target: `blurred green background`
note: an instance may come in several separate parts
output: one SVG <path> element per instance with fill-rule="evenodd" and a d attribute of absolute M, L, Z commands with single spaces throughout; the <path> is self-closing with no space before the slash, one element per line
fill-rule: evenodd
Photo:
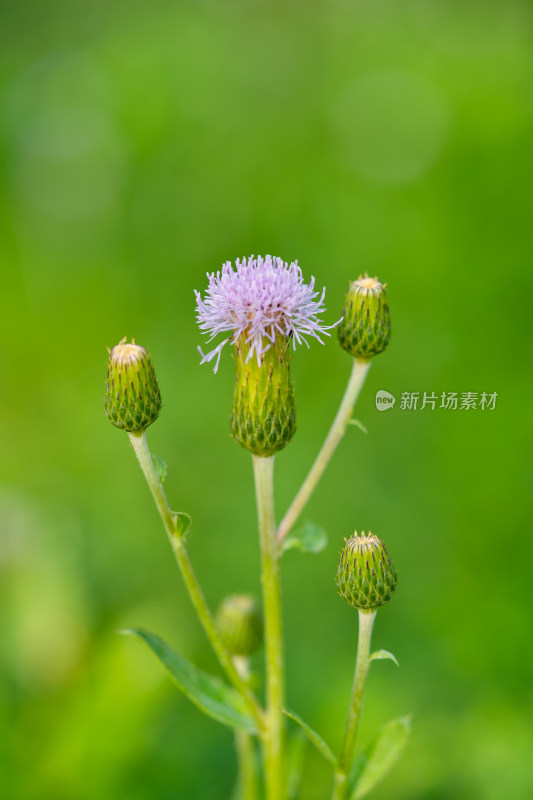
<path fill-rule="evenodd" d="M 370 675 L 362 738 L 393 716 L 414 712 L 414 734 L 401 764 L 372 797 L 417 800 L 524 800 L 533 796 L 530 486 L 531 448 L 531 363 L 526 361 L 531 327 L 531 212 L 533 109 L 532 6 L 524 1 L 367 0 L 139 2 L 41 2 L 1 2 L 1 315 L 0 645 L 1 649 L 0 796 L 12 800 L 216 800 L 229 797 L 235 774 L 231 732 L 204 717 L 174 689 L 146 648 L 115 633 L 122 626 L 141 625 L 157 632 L 206 669 L 218 669 L 192 612 L 149 495 L 125 435 L 110 426 L 102 413 L 106 349 L 126 335 L 151 349 L 166 407 L 148 436 L 153 450 L 168 461 L 167 491 L 174 506 L 193 514 L 190 555 L 213 607 L 230 591 L 258 591 L 258 553 L 250 460 L 227 433 L 234 369 L 226 352 L 217 376 L 199 362 L 193 288 L 205 289 L 205 274 L 242 255 L 270 253 L 294 260 L 327 291 L 328 321 L 338 319 L 348 281 L 366 270 L 388 283 L 393 326 L 391 348 L 374 363 L 356 413 L 370 433 L 350 429 L 305 515 L 327 528 L 331 543 L 319 557 L 288 553 L 283 564 L 289 702 L 338 749 L 340 744 L 355 652 L 356 618 L 335 594 L 334 573 L 343 536 L 368 527 L 384 539 L 401 574 L 397 596 L 378 616 L 373 643 L 396 653 L 402 668 L 378 662 Z M 334 339 L 299 350 L 293 361 L 299 428 L 291 446 L 277 458 L 277 509 L 283 513 L 321 443 L 343 391 L 351 363 Z M 379 388 L 394 392 L 499 392 L 495 410 L 377 410 L 373 397 Z M 308 753 L 302 799 L 322 800 L 329 794 L 329 772 L 314 752 Z"/>

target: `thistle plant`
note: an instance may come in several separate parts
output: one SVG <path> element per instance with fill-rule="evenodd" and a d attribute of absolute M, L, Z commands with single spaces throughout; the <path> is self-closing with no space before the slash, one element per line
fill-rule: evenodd
<path fill-rule="evenodd" d="M 357 656 L 353 686 L 342 750 L 336 766 L 333 798 L 341 800 L 346 796 L 353 759 L 353 753 L 360 719 L 365 683 L 371 658 L 393 657 L 385 651 L 370 656 L 370 646 L 372 630 L 377 610 L 390 600 L 395 591 L 397 580 L 396 571 L 381 540 L 370 533 L 365 536 L 364 531 L 359 537 L 356 533 L 346 542 L 340 558 L 336 579 L 338 592 L 349 605 L 358 609 L 359 619 L 359 630 Z"/>
<path fill-rule="evenodd" d="M 368 359 L 384 351 L 389 343 L 391 333 L 389 311 L 385 292 L 386 286 L 380 283 L 377 278 L 370 278 L 366 274 L 365 277 L 359 276 L 358 280 L 351 283 L 347 294 L 343 317 L 338 329 L 339 341 L 343 349 L 355 357 L 363 360 Z"/>
<path fill-rule="evenodd" d="M 249 595 L 232 595 L 225 598 L 219 608 L 216 619 L 217 626 L 226 647 L 233 656 L 245 658 L 250 656 L 261 646 L 263 638 L 263 625 L 260 607 L 254 598 Z"/>
<path fill-rule="evenodd" d="M 365 795 L 396 761 L 405 743 L 409 727 L 408 718 L 391 721 L 357 756 L 355 751 L 364 687 L 372 659 L 395 658 L 384 649 L 370 655 L 370 638 L 377 609 L 391 599 L 396 587 L 396 571 L 380 539 L 371 534 L 351 537 L 344 545 L 337 574 L 337 589 L 348 604 L 358 609 L 359 631 L 355 676 L 343 744 L 339 757 L 297 714 L 286 707 L 281 582 L 282 553 L 294 546 L 305 552 L 318 552 L 327 544 L 324 532 L 309 522 L 297 531 L 292 530 L 350 423 L 354 407 L 373 357 L 384 350 L 390 338 L 389 313 L 384 286 L 376 279 L 366 277 L 350 283 L 342 318 L 331 325 L 323 321 L 325 289 L 317 292 L 313 278 L 306 284 L 299 265 L 268 256 L 225 263 L 220 271 L 208 275 L 206 294 L 196 293 L 197 320 L 201 331 L 209 335 L 209 342 L 222 335 L 222 339 L 202 357 L 201 363 L 213 362 L 216 373 L 225 345 L 232 345 L 236 376 L 229 427 L 235 441 L 252 455 L 261 557 L 262 611 L 253 597 L 233 594 L 222 602 L 215 617 L 210 611 L 186 550 L 186 537 L 191 521 L 188 514 L 172 510 L 163 487 L 163 461 L 150 453 L 145 432 L 161 412 L 161 396 L 147 350 L 124 339 L 110 351 L 105 404 L 106 414 L 115 426 L 126 431 L 154 499 L 192 603 L 227 681 L 203 673 L 155 635 L 138 629 L 126 631 L 145 641 L 183 692 L 208 715 L 234 729 L 239 768 L 238 797 L 242 800 L 287 800 L 296 796 L 294 763 L 288 771 L 287 717 L 295 721 L 331 766 L 333 774 L 333 800 L 356 800 Z M 278 526 L 276 522 L 274 499 L 274 458 L 292 441 L 296 428 L 295 400 L 289 364 L 296 347 L 316 339 L 321 345 L 337 324 L 340 343 L 353 359 L 351 374 L 340 406 L 318 455 Z M 265 703 L 259 698 L 251 660 L 264 639 L 265 661 Z M 256 758 L 256 745 L 263 758 Z"/>
<path fill-rule="evenodd" d="M 263 622 L 260 608 L 255 598 L 249 595 L 231 595 L 223 600 L 217 612 L 216 621 L 217 628 L 239 674 L 249 685 L 253 680 L 250 662 L 250 658 L 261 646 L 263 639 Z M 239 764 L 239 778 L 238 782 L 239 796 L 248 800 L 256 800 L 259 796 L 257 761 L 253 738 L 246 730 L 235 729 L 235 743 Z"/>
<path fill-rule="evenodd" d="M 113 425 L 130 433 L 141 433 L 158 418 L 162 405 L 161 396 L 149 356 L 145 348 L 135 344 L 134 339 L 131 344 L 124 339 L 110 351 L 105 396 L 105 412 Z"/>

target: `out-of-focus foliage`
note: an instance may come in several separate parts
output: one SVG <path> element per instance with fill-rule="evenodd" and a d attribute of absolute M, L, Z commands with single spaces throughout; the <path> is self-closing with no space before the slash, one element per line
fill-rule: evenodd
<path fill-rule="evenodd" d="M 190 800 L 228 798 L 235 775 L 231 731 L 205 718 L 172 685 L 146 648 L 115 633 L 118 628 L 144 625 L 207 671 L 218 671 L 188 602 L 159 521 L 125 434 L 111 426 L 102 412 L 106 350 L 127 335 L 150 349 L 165 402 L 161 416 L 148 434 L 152 448 L 169 464 L 165 485 L 172 504 L 193 514 L 189 549 L 212 608 L 229 592 L 258 592 L 258 552 L 250 458 L 228 435 L 234 368 L 226 352 L 217 376 L 198 362 L 193 289 L 205 287 L 205 273 L 238 256 L 269 253 L 299 260 L 305 274 L 326 285 L 330 321 L 338 320 L 348 282 L 366 270 L 387 282 L 393 331 L 389 349 L 375 360 L 356 413 L 369 435 L 351 426 L 306 515 L 329 533 L 329 546 L 317 556 L 291 551 L 283 557 L 289 703 L 338 750 L 353 668 L 357 616 L 336 595 L 334 578 L 339 549 L 356 527 L 382 537 L 400 573 L 396 596 L 378 616 L 373 646 L 393 650 L 401 665 L 372 664 L 361 737 L 370 739 L 389 718 L 413 712 L 413 736 L 399 766 L 372 796 L 400 800 L 524 800 L 533 796 L 531 656 L 531 538 L 528 534 L 531 444 L 531 214 L 533 98 L 532 8 L 526 0 L 372 0 L 286 1 L 14 2 L 0 3 L 1 233 L 0 720 L 0 794 L 10 800 Z M 292 361 L 299 423 L 293 443 L 277 457 L 278 515 L 282 515 L 326 432 L 350 371 L 350 360 L 333 339 L 299 350 Z M 444 392 L 499 392 L 495 410 L 400 409 L 401 392 Z M 328 765 L 308 751 L 301 800 L 321 800 L 329 794 Z M 395 408 L 377 412 L 373 397 L 380 388 L 397 395 Z"/>

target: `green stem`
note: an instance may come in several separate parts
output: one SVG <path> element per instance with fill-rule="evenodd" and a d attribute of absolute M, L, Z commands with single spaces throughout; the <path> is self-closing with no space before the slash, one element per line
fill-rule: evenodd
<path fill-rule="evenodd" d="M 244 730 L 240 729 L 235 729 L 235 743 L 238 761 L 239 777 L 240 800 L 258 800 L 259 796 L 256 769 L 253 737 Z"/>
<path fill-rule="evenodd" d="M 188 556 L 183 538 L 176 530 L 176 514 L 171 509 L 163 487 L 157 475 L 148 446 L 145 432 L 140 434 L 129 433 L 130 440 L 164 525 L 166 532 L 191 600 L 206 634 L 219 661 L 229 680 L 241 694 L 249 710 L 255 719 L 261 732 L 264 726 L 263 712 L 255 697 L 240 675 L 216 628 L 214 621 Z"/>
<path fill-rule="evenodd" d="M 300 489 L 278 527 L 278 541 L 282 542 L 287 535 L 310 498 L 346 430 L 356 402 L 366 377 L 370 365 L 370 361 L 354 359 L 352 371 L 343 397 L 337 413 L 321 449 Z"/>
<path fill-rule="evenodd" d="M 353 686 L 343 744 L 335 777 L 332 800 L 345 800 L 347 784 L 353 760 L 354 750 L 361 714 L 364 689 L 370 661 L 369 660 L 372 629 L 377 611 L 366 612 L 359 610 L 359 627 L 357 656 Z"/>
<path fill-rule="evenodd" d="M 281 800 L 284 794 L 283 781 L 284 722 L 282 711 L 284 704 L 284 674 L 281 607 L 281 590 L 279 548 L 277 543 L 274 510 L 273 479 L 274 456 L 268 457 L 260 457 L 253 455 L 253 462 L 262 562 L 262 582 L 265 625 L 265 645 L 267 696 L 267 728 L 264 738 L 265 760 L 266 800 Z"/>
<path fill-rule="evenodd" d="M 259 800 L 259 792 L 257 778 L 257 769 L 254 745 L 254 741 L 252 735 L 241 729 L 235 729 L 235 742 L 238 765 L 238 796 L 239 800 Z M 250 678 L 250 662 L 248 656 L 236 656 L 234 655 L 232 659 L 236 670 L 244 681 L 248 682 Z"/>

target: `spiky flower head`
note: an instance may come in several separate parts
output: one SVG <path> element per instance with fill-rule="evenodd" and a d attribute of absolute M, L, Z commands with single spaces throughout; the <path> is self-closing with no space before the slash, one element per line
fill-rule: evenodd
<path fill-rule="evenodd" d="M 371 533 L 358 535 L 355 531 L 353 536 L 349 540 L 345 540 L 345 545 L 341 553 L 336 579 L 338 592 L 346 602 L 362 611 L 369 612 L 373 611 L 390 600 L 396 589 L 397 579 L 396 571 L 382 541 L 376 536 Z"/>
<path fill-rule="evenodd" d="M 229 334 L 212 350 L 202 357 L 202 363 L 215 360 L 214 372 L 218 369 L 221 352 L 227 343 L 235 344 L 237 376 L 231 420 L 232 434 L 239 443 L 256 455 L 269 456 L 280 450 L 288 443 L 295 431 L 294 399 L 289 366 L 289 348 L 302 343 L 308 345 L 307 338 L 313 337 L 322 343 L 321 335 L 328 335 L 332 326 L 325 326 L 318 316 L 324 311 L 325 289 L 316 292 L 314 278 L 305 285 L 301 269 L 296 262 L 289 264 L 278 258 L 253 256 L 246 260 L 225 263 L 220 271 L 208 275 L 209 285 L 204 298 L 196 291 L 198 325 L 201 330 L 210 334 L 209 342 L 220 334 Z"/>
<path fill-rule="evenodd" d="M 358 280 L 351 282 L 346 297 L 343 315 L 338 331 L 339 340 L 342 347 L 353 356 L 361 360 L 367 360 L 385 350 L 390 339 L 391 332 L 389 310 L 385 292 L 386 286 L 377 279 L 366 276 L 359 276 Z"/>
<path fill-rule="evenodd" d="M 258 604 L 254 598 L 248 595 L 233 595 L 224 599 L 217 613 L 216 624 L 224 643 L 231 654 L 237 656 L 249 656 L 261 646 L 263 638 L 263 628 L 261 612 Z"/>
<path fill-rule="evenodd" d="M 117 427 L 131 433 L 141 433 L 158 418 L 162 405 L 162 401 L 154 370 L 146 349 L 136 344 L 134 339 L 130 344 L 125 338 L 110 351 L 108 366 L 105 397 L 105 412 L 112 423 Z"/>

